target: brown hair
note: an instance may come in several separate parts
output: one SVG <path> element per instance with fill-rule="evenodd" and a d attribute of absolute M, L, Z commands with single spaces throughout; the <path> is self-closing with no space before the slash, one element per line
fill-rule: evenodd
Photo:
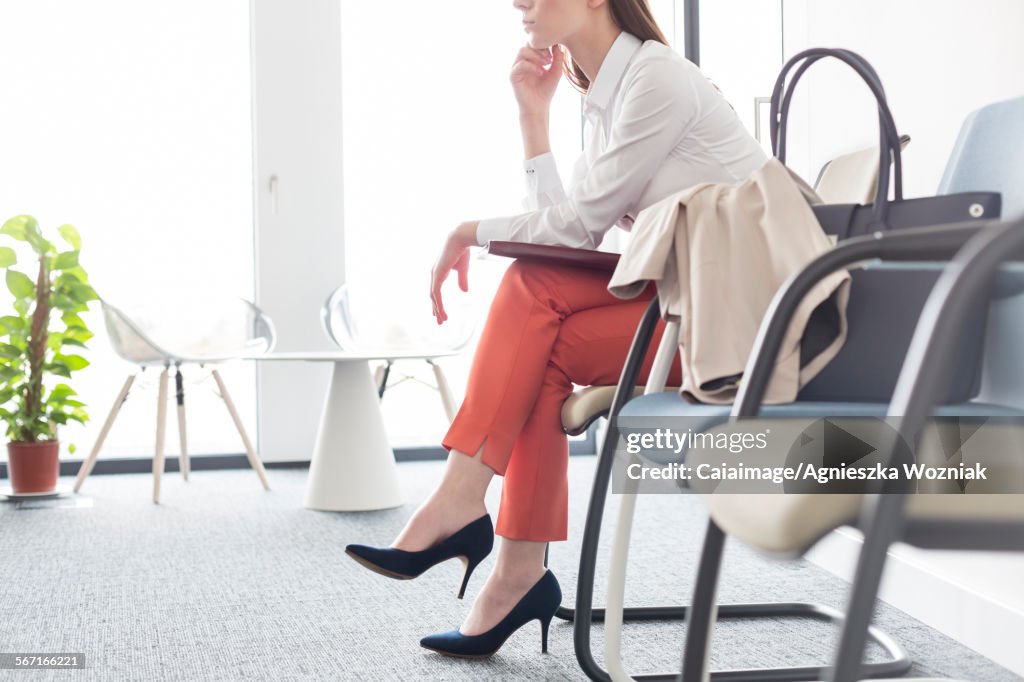
<path fill-rule="evenodd" d="M 655 21 L 647 0 L 607 0 L 611 13 L 612 19 L 618 28 L 637 37 L 642 41 L 653 40 L 669 45 L 667 40 Z M 571 59 L 563 65 L 565 74 L 574 87 L 582 93 L 586 94 L 589 90 L 590 80 L 575 61 Z"/>

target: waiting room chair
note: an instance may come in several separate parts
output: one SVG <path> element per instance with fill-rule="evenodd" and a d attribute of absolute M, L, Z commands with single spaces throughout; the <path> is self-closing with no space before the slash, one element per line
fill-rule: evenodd
<path fill-rule="evenodd" d="M 814 186 L 815 191 L 825 204 L 839 204 L 852 203 L 867 204 L 873 201 L 876 193 L 878 176 L 878 163 L 879 151 L 877 145 L 839 156 L 826 163 L 820 170 Z M 901 149 L 906 149 L 911 139 L 908 135 L 901 135 L 899 139 Z"/>
<path fill-rule="evenodd" d="M 1012 220 L 1024 216 L 1024 156 L 1021 152 L 1024 147 L 1024 96 L 987 105 L 969 115 L 962 126 L 937 192 L 943 194 L 978 190 L 999 192 L 1003 194 L 1002 215 L 1003 220 Z"/>
<path fill-rule="evenodd" d="M 428 317 L 429 307 L 421 297 L 414 298 L 414 307 L 394 299 L 403 297 L 387 296 L 375 291 L 357 291 L 348 285 L 342 285 L 331 293 L 321 309 L 321 319 L 325 332 L 341 349 L 346 351 L 379 353 L 385 363 L 375 369 L 374 380 L 381 400 L 389 384 L 392 368 L 397 360 L 386 356 L 389 352 L 407 355 L 411 350 L 430 366 L 434 374 L 435 384 L 429 387 L 438 391 L 446 415 L 451 422 L 456 414 L 456 402 L 441 365 L 436 362 L 438 358 L 456 355 L 463 350 L 470 340 L 474 331 L 473 318 L 466 306 L 457 301 L 449 301 L 453 313 L 446 324 L 439 328 Z M 381 308 L 390 311 L 386 323 L 382 323 Z M 419 380 L 412 376 L 406 375 L 390 386 L 409 380 Z"/>
<path fill-rule="evenodd" d="M 961 249 L 957 226 L 922 233 L 916 246 L 902 234 L 884 248 L 894 260 L 941 257 L 944 248 L 959 251 L 932 291 L 920 317 L 887 412 L 869 408 L 878 417 L 893 414 L 894 424 L 879 446 L 880 453 L 893 462 L 899 435 L 922 434 L 917 450 L 918 460 L 944 436 L 957 435 L 953 453 L 940 450 L 938 462 L 945 465 L 948 455 L 995 465 L 991 482 L 971 482 L 974 489 L 930 496 L 940 484 L 923 483 L 919 494 L 908 494 L 908 486 L 890 482 L 867 485 L 864 491 L 882 494 L 782 494 L 749 496 L 724 493 L 700 495 L 711 513 L 689 617 L 682 676 L 683 680 L 703 680 L 714 617 L 714 596 L 725 537 L 730 534 L 763 551 L 798 556 L 833 528 L 858 521 L 865 533 L 834 668 L 820 671 L 830 682 L 854 682 L 865 673 L 861 659 L 889 545 L 899 541 L 927 548 L 981 550 L 1024 550 L 1024 453 L 1024 410 L 1008 405 L 986 405 L 973 402 L 952 406 L 939 404 L 968 339 L 983 333 L 973 322 L 978 307 L 987 305 L 998 266 L 1009 258 L 1024 259 L 1024 220 L 985 226 Z M 820 277 L 864 257 L 859 244 L 845 243 L 807 268 L 815 271 L 781 292 L 765 321 L 731 417 L 751 417 L 772 412 L 826 418 L 832 413 L 812 404 L 799 411 L 791 406 L 760 407 L 782 339 L 796 305 Z M 1012 417 L 992 425 L 973 426 L 965 444 L 958 423 L 934 424 L 930 416 Z M 708 451 L 687 454 L 686 461 L 697 466 Z M 983 445 L 970 446 L 970 438 L 986 439 Z M 1024 401 L 1024 384 L 1018 386 L 1018 401 Z M 628 404 L 621 414 L 632 413 Z"/>
<path fill-rule="evenodd" d="M 263 465 L 254 449 L 216 365 L 232 360 L 257 358 L 269 352 L 274 346 L 276 335 L 271 319 L 251 302 L 238 298 L 211 301 L 207 296 L 196 300 L 180 297 L 170 301 L 154 302 L 125 311 L 106 300 L 101 300 L 105 324 L 113 348 L 120 358 L 138 366 L 143 373 L 148 367 L 162 367 L 159 379 L 155 452 L 153 463 L 153 502 L 160 502 L 161 477 L 164 471 L 164 449 L 169 371 L 172 365 L 176 368 L 175 383 L 182 477 L 187 481 L 191 469 L 187 445 L 183 365 L 194 364 L 204 367 L 210 364 L 213 379 L 244 445 L 248 461 L 257 474 L 264 489 L 270 489 Z M 93 468 L 105 440 L 138 375 L 134 372 L 129 374 L 111 408 L 92 450 L 79 469 L 74 486 L 77 493 Z"/>
<path fill-rule="evenodd" d="M 576 609 L 560 608 L 559 617 L 573 621 L 577 658 L 589 677 L 603 679 L 609 674 L 597 664 L 590 646 L 591 622 L 607 620 L 609 610 L 621 610 L 624 621 L 681 619 L 686 617 L 687 607 L 659 607 L 625 608 L 616 597 L 617 588 L 613 585 L 610 591 L 608 609 L 593 609 L 593 593 L 597 547 L 614 452 L 614 433 L 609 429 L 604 450 L 600 453 L 589 505 L 578 574 Z M 619 397 L 616 387 L 586 387 L 565 402 L 562 413 L 564 430 L 569 434 L 581 432 L 594 420 L 617 412 L 633 395 L 644 391 L 632 381 Z M 1024 203 L 1024 183 L 1013 181 L 1018 172 L 1015 165 L 1007 162 L 1004 154 L 988 157 L 973 155 L 974 165 L 985 165 L 989 177 L 999 177 L 993 189 L 1011 193 Z M 772 605 L 723 605 L 718 612 L 720 616 L 789 615 L 802 608 L 810 609 L 809 615 L 836 621 L 838 614 L 807 605 L 782 604 Z M 901 357 L 881 357 L 868 338 L 855 345 L 848 338 L 846 352 L 851 349 L 861 358 L 873 358 L 876 366 L 868 371 L 892 372 L 898 368 Z M 634 502 L 626 495 L 620 507 L 620 528 L 615 531 L 618 542 L 613 558 L 624 572 L 625 553 L 623 546 L 628 546 L 628 529 Z M 886 668 L 875 669 L 873 674 L 900 674 L 909 667 L 909 660 L 896 643 L 873 631 L 873 635 L 893 657 Z M 614 622 L 607 624 L 605 660 L 610 670 L 618 666 L 619 676 L 625 675 L 618 652 L 619 627 Z M 990 319 L 983 364 L 988 367 L 994 339 L 1002 336 L 990 334 L 992 325 L 1020 325 L 1024 316 L 998 315 L 994 305 Z M 1018 127 L 1007 125 L 1004 113 L 1002 128 L 988 133 L 1000 137 L 1005 145 L 1018 150 L 1024 146 L 1024 140 Z M 730 679 L 781 679 L 766 671 L 732 671 Z M 998 372 L 989 372 L 982 381 L 981 395 L 988 398 L 998 387 Z M 786 679 L 816 679 L 818 667 L 788 670 Z M 954 150 L 946 169 L 955 169 L 963 164 L 966 145 L 960 144 Z M 872 288 L 875 295 L 884 295 L 886 274 L 875 272 Z M 1008 294 L 1022 289 L 1013 277 L 1003 277 L 998 284 Z M 806 397 L 814 399 L 817 388 L 829 383 L 827 372 L 814 381 Z M 860 303 L 870 306 L 870 294 L 851 297 L 851 306 Z M 679 398 L 671 392 L 658 396 L 645 396 L 644 400 Z M 624 575 L 613 565 L 609 580 L 622 580 Z M 669 679 L 672 675 L 641 675 L 637 679 Z M 928 291 L 903 292 L 923 301 Z M 947 192 L 962 191 L 960 186 L 944 183 Z M 998 345 L 997 351 L 1012 354 L 1012 346 Z M 893 319 L 892 324 L 905 327 L 907 320 Z M 964 125 L 965 130 L 973 125 L 970 117 Z M 653 383 L 648 391 L 661 392 Z M 1017 199 L 1010 198 L 1009 206 L 1017 205 Z M 628 362 L 623 377 L 629 369 Z"/>

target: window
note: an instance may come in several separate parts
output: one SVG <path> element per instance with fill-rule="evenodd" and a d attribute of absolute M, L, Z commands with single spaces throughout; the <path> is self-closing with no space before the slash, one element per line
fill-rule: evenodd
<path fill-rule="evenodd" d="M 55 0 L 0 5 L 0 88 L 5 102 L 0 118 L 0 219 L 27 212 L 51 231 L 64 222 L 76 224 L 83 237 L 82 261 L 100 295 L 116 302 L 132 302 L 187 289 L 220 292 L 253 298 L 251 122 L 248 1 L 213 3 L 190 0 L 159 4 L 112 0 L 83 3 Z M 110 349 L 97 305 L 86 321 L 97 334 L 87 355 L 93 364 L 73 380 L 93 419 L 85 428 L 72 425 L 62 430 L 61 441 L 78 445 L 77 458 L 87 454 L 131 366 L 118 359 Z M 107 440 L 102 456 L 148 456 L 154 448 L 156 390 L 144 390 L 138 381 Z M 226 410 L 205 386 L 191 392 L 188 403 L 190 451 L 198 454 L 242 451 Z M 254 368 L 238 364 L 223 371 L 244 420 L 254 433 Z M 177 452 L 173 414 L 169 414 L 167 453 Z M 143 384 L 154 385 L 157 373 L 145 372 Z"/>
<path fill-rule="evenodd" d="M 351 285 L 391 287 L 384 295 L 419 298 L 425 315 L 430 315 L 429 272 L 448 232 L 462 221 L 523 212 L 522 148 L 516 103 L 507 76 L 518 50 L 526 43 L 519 13 L 510 4 L 462 0 L 439 7 L 426 3 L 403 3 L 401 21 L 395 21 L 390 3 L 342 2 L 342 38 L 346 278 Z M 390 439 L 394 447 L 437 446 L 447 426 L 440 400 L 418 382 L 410 382 L 388 393 L 382 404 Z M 567 180 L 581 146 L 580 97 L 564 80 L 554 101 L 551 119 L 551 141 L 561 174 Z M 488 304 L 507 263 L 500 259 L 474 260 L 470 267 L 470 296 L 478 329 L 482 327 Z M 461 400 L 475 341 L 458 357 L 441 360 L 457 400 Z M 428 367 L 407 362 L 395 367 L 429 383 L 434 381 Z M 445 294 L 453 300 L 466 296 L 450 281 Z"/>

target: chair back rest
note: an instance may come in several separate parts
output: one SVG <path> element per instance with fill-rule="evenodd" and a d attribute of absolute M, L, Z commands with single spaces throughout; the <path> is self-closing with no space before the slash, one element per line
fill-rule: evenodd
<path fill-rule="evenodd" d="M 1024 217 L 1024 96 L 988 105 L 970 114 L 962 126 L 938 190 L 942 194 L 971 191 L 993 191 L 1002 193 L 1002 219 L 1011 220 Z"/>
<path fill-rule="evenodd" d="M 107 332 L 115 352 L 125 360 L 138 364 L 164 364 L 177 361 L 216 361 L 259 356 L 269 352 L 276 342 L 276 332 L 270 318 L 251 302 L 237 297 L 204 296 L 189 298 L 179 296 L 163 300 L 149 299 L 136 304 L 116 306 L 107 300 L 101 300 Z"/>
<path fill-rule="evenodd" d="M 873 202 L 877 187 L 879 160 L 879 151 L 877 145 L 835 157 L 822 167 L 814 186 L 815 191 L 825 204 L 868 204 Z M 900 148 L 904 150 L 910 141 L 910 136 L 904 135 L 900 137 Z"/>
<path fill-rule="evenodd" d="M 1024 217 L 1024 96 L 988 105 L 970 114 L 961 128 L 939 187 L 939 193 L 951 193 L 967 191 L 996 191 L 1002 193 L 1002 217 L 1009 220 Z M 983 401 L 1024 408 L 1024 364 L 1020 360 L 1020 339 L 1024 339 L 1024 274 L 1019 271 L 1002 272 L 997 280 L 996 300 L 992 305 L 985 336 L 984 358 L 978 398 Z"/>
<path fill-rule="evenodd" d="M 380 352 L 421 353 L 424 358 L 455 354 L 469 343 L 475 329 L 475 319 L 473 311 L 463 292 L 447 293 L 444 301 L 448 319 L 443 325 L 437 325 L 432 315 L 429 301 L 419 285 L 412 287 L 397 283 L 398 289 L 389 291 L 378 285 L 358 286 L 343 284 L 330 294 L 321 308 L 321 321 L 325 334 L 343 350 L 354 352 Z"/>

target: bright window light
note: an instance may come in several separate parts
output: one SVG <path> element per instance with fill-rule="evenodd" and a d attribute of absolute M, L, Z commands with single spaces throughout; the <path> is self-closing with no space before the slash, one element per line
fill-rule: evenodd
<path fill-rule="evenodd" d="M 253 297 L 253 237 L 249 2 L 184 0 L 171 3 L 143 3 L 126 0 L 35 0 L 0 4 L 0 90 L 4 101 L 0 114 L 0 220 L 25 212 L 36 216 L 47 230 L 67 222 L 76 225 L 82 236 L 82 261 L 100 295 L 118 303 L 138 303 L 190 290 Z M 61 441 L 78 445 L 74 459 L 86 456 L 124 380 L 134 368 L 113 355 L 97 308 L 86 320 L 97 335 L 87 355 L 93 365 L 77 374 L 72 383 L 88 406 L 93 421 L 87 426 L 62 428 Z M 155 441 L 157 372 L 147 371 L 131 394 L 109 436 L 101 457 L 151 456 Z M 209 377 L 201 386 L 186 386 L 190 452 L 197 454 L 242 452 L 241 442 L 224 407 L 208 388 L 214 384 Z M 251 433 L 255 433 L 255 376 L 252 364 L 235 364 L 221 372 Z M 178 453 L 173 400 L 168 408 L 167 454 Z M 193 367 L 185 381 L 206 375 Z M 0 297 L 0 309 L 11 309 L 7 297 Z"/>

